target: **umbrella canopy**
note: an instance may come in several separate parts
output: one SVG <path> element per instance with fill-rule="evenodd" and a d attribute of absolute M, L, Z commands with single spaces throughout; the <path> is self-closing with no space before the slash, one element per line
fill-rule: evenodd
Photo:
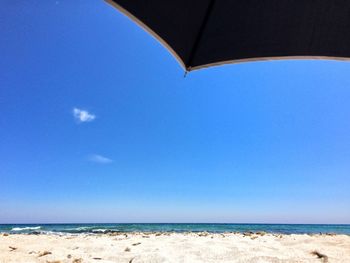
<path fill-rule="evenodd" d="M 175 0 L 106 0 L 148 31 L 169 49 L 187 71 L 220 64 L 271 59 L 298 58 L 345 59 L 350 58 L 350 0 Z"/>

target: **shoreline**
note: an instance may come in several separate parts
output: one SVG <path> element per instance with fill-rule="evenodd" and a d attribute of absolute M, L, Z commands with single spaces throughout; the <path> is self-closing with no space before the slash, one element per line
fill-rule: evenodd
<path fill-rule="evenodd" d="M 153 224 L 147 223 L 109 223 L 79 224 L 73 223 L 75 224 L 0 224 L 0 233 L 17 233 L 81 233 L 115 233 L 124 232 L 128 233 L 139 232 L 174 232 L 178 233 L 195 232 L 224 233 L 263 232 L 281 234 L 317 234 L 321 233 L 325 234 L 330 233 L 350 235 L 350 225 L 343 225 L 335 224 L 331 225 L 309 224 L 228 224 L 200 223 L 196 224 L 192 223 L 151 223 Z"/>
<path fill-rule="evenodd" d="M 54 235 L 63 236 L 67 235 L 72 236 L 87 235 L 96 236 L 100 235 L 101 236 L 135 235 L 155 235 L 157 236 L 164 235 L 168 236 L 173 234 L 192 235 L 204 236 L 209 235 L 237 235 L 250 236 L 255 235 L 262 236 L 266 235 L 279 236 L 301 235 L 316 236 L 350 236 L 350 234 L 344 233 L 335 233 L 331 232 L 321 233 L 289 233 L 277 232 L 255 231 L 225 231 L 221 232 L 207 231 L 126 231 L 100 230 L 102 231 L 82 232 L 76 233 L 72 232 L 44 231 L 20 232 L 17 233 L 12 231 L 8 232 L 0 232 L 0 236 L 21 235 L 32 235 L 36 236 L 41 235 Z"/>
<path fill-rule="evenodd" d="M 350 262 L 350 236 L 345 234 L 278 234 L 262 232 L 228 233 L 190 232 L 186 233 L 164 232 L 118 232 L 120 233 L 95 234 L 91 233 L 67 234 L 60 235 L 54 234 L 0 234 L 0 263 L 15 262 L 76 263 L 89 262 L 130 262 L 134 263 L 141 262 Z"/>

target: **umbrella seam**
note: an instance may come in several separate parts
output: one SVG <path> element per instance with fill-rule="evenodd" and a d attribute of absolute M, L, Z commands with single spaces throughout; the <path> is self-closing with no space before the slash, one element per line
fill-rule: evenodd
<path fill-rule="evenodd" d="M 191 71 L 191 65 L 193 61 L 195 55 L 198 48 L 199 43 L 203 35 L 203 33 L 205 29 L 210 16 L 212 12 L 215 1 L 216 0 L 210 0 L 209 4 L 207 9 L 202 23 L 200 27 L 197 35 L 191 50 L 188 60 L 186 64 L 186 69 L 187 71 Z"/>

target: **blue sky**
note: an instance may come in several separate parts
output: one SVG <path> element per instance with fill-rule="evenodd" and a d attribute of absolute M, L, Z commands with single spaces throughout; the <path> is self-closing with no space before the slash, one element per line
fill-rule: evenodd
<path fill-rule="evenodd" d="M 48 0 L 41 1 L 2 1 L 0 11 L 0 173 L 0 223 L 31 222 L 248 222 L 295 223 L 350 223 L 350 63 L 330 61 L 284 61 L 249 63 L 229 65 L 192 72 L 184 79 L 182 69 L 170 53 L 148 34 L 103 1 L 86 1 Z"/>

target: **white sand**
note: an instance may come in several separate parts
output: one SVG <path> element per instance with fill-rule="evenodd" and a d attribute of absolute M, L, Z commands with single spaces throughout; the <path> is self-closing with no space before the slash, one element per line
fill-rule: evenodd
<path fill-rule="evenodd" d="M 29 263 L 34 262 L 68 262 L 72 263 L 85 262 L 130 262 L 134 263 L 143 262 L 265 262 L 350 262 L 350 236 L 344 235 L 337 235 L 333 236 L 327 235 L 276 235 L 268 234 L 264 235 L 222 234 L 197 234 L 193 233 L 183 234 L 151 234 L 133 233 L 135 234 L 101 235 L 88 235 L 82 234 L 74 236 L 42 235 L 25 235 L 21 234 L 4 236 L 0 235 L 0 263 L 17 262 Z M 329 258 L 319 258 L 310 252 L 315 251 L 325 255 Z M 38 256 L 44 251 L 52 252 L 50 255 Z"/>

